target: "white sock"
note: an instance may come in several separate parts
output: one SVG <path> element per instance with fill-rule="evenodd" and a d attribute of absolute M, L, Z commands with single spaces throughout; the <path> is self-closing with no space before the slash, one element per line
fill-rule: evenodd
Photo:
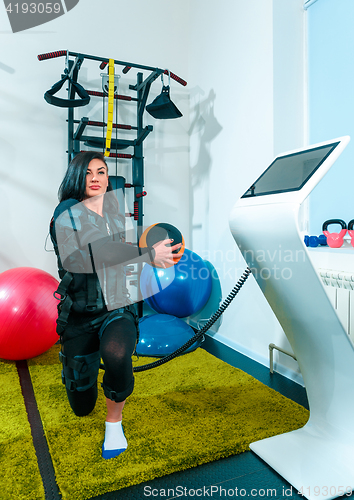
<path fill-rule="evenodd" d="M 105 422 L 106 430 L 105 435 L 105 439 L 103 445 L 103 458 L 112 458 L 118 455 L 127 449 L 128 444 L 124 434 L 121 421 L 117 422 Z M 104 453 L 109 452 L 111 453 Z"/>

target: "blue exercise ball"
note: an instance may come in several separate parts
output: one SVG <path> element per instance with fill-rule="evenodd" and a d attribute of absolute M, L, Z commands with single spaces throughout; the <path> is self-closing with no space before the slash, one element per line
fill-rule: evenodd
<path fill-rule="evenodd" d="M 146 303 L 155 311 L 162 314 L 167 314 L 181 318 L 189 316 L 203 308 L 210 296 L 212 287 L 212 279 L 210 270 L 201 257 L 186 248 L 179 262 L 175 265 L 166 269 L 157 269 L 146 263 L 142 271 L 140 279 L 140 287 L 142 295 Z"/>
<path fill-rule="evenodd" d="M 195 335 L 192 328 L 182 320 L 174 316 L 163 314 L 153 314 L 144 317 L 139 320 L 139 341 L 136 347 L 136 351 L 138 355 L 145 356 L 159 357 L 168 355 L 175 351 Z M 189 352 L 195 349 L 199 346 L 200 342 L 199 340 L 183 352 Z"/>

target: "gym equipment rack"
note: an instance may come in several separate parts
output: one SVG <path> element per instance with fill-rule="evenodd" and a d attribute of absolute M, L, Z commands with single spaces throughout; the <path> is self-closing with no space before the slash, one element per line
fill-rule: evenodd
<path fill-rule="evenodd" d="M 117 150 L 110 153 L 109 157 L 114 158 L 132 159 L 132 183 L 124 186 L 134 188 L 134 209 L 132 214 L 128 213 L 127 216 L 133 216 L 137 224 L 137 237 L 139 242 L 143 225 L 143 197 L 147 194 L 144 190 L 144 169 L 143 142 L 154 128 L 150 125 L 143 127 L 143 116 L 151 85 L 160 75 L 164 74 L 168 75 L 183 86 L 187 86 L 187 82 L 168 70 L 114 59 L 114 65 L 123 66 L 123 74 L 127 73 L 132 68 L 149 71 L 149 75 L 143 80 L 143 72 L 137 72 L 137 84 L 129 85 L 129 89 L 135 91 L 137 96 L 115 94 L 114 99 L 135 102 L 137 107 L 137 117 L 136 126 L 113 123 L 113 128 L 118 129 L 131 130 L 135 132 L 136 136 L 134 140 L 120 139 L 112 139 L 111 150 Z M 92 137 L 85 134 L 87 126 L 104 128 L 108 126 L 104 121 L 100 122 L 91 120 L 86 116 L 77 121 L 74 115 L 75 107 L 68 107 L 68 163 L 81 149 L 81 142 L 94 148 L 102 144 L 104 151 L 104 141 L 102 137 Z M 99 67 L 102 71 L 109 63 L 109 59 L 65 50 L 37 55 L 39 61 L 66 56 L 66 66 L 64 73 L 69 76 L 68 83 L 68 99 L 74 99 L 75 93 L 72 82 L 77 83 L 79 71 L 85 59 L 100 62 Z M 108 94 L 92 90 L 85 90 L 90 96 L 106 98 Z M 130 146 L 134 148 L 134 154 L 119 153 L 117 149 L 124 149 Z"/>

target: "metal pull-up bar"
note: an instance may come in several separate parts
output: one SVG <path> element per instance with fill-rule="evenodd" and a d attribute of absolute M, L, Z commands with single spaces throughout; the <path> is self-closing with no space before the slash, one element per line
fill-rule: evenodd
<path fill-rule="evenodd" d="M 104 67 L 108 64 L 109 60 L 108 58 L 102 58 L 90 55 L 73 52 L 65 50 L 60 50 L 62 51 L 57 51 L 48 53 L 40 54 L 37 57 L 39 61 L 65 56 L 70 56 L 83 58 L 93 60 L 100 62 L 100 69 L 104 69 Z M 162 69 L 133 63 L 116 60 L 114 60 L 114 64 L 121 65 L 124 67 L 122 72 L 126 73 L 132 68 L 134 68 L 156 72 L 166 74 L 170 74 L 170 77 L 182 85 L 186 87 L 187 82 L 173 73 Z"/>

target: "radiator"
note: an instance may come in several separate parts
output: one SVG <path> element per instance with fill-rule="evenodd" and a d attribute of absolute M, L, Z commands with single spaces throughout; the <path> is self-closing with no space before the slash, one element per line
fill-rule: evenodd
<path fill-rule="evenodd" d="M 325 269 L 318 269 L 318 271 L 332 304 L 336 311 L 342 323 L 344 328 L 354 342 L 354 274 L 331 270 Z"/>

